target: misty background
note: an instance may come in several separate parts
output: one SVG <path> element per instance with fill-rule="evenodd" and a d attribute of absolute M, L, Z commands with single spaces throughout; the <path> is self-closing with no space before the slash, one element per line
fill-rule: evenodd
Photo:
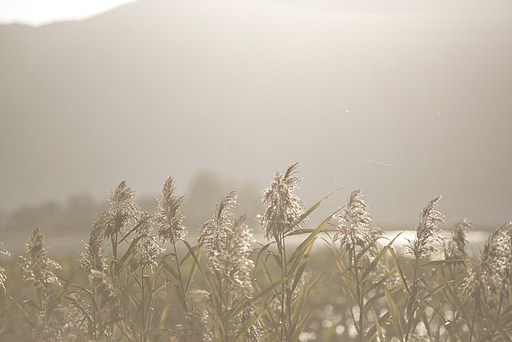
<path fill-rule="evenodd" d="M 185 199 L 185 224 L 193 232 L 212 214 L 216 203 L 232 189 L 240 192 L 238 214 L 248 212 L 251 226 L 259 230 L 255 215 L 262 212 L 261 191 L 270 185 L 275 171 L 285 172 L 288 166 L 298 161 L 302 182 L 297 193 L 309 207 L 328 194 L 342 187 L 324 203 L 309 223 L 316 224 L 344 204 L 351 191 L 360 187 L 373 218 L 380 227 L 396 230 L 415 227 L 420 211 L 433 196 L 444 195 L 438 209 L 446 216 L 447 228 L 466 216 L 479 229 L 493 229 L 512 218 L 512 3 L 508 1 L 336 1 L 246 0 L 192 1 L 139 0 L 82 21 L 61 22 L 37 27 L 15 24 L 0 26 L 0 239 L 11 252 L 24 246 L 36 224 L 54 245 L 65 244 L 75 235 L 85 239 L 96 217 L 108 207 L 107 198 L 123 179 L 137 194 L 139 204 L 152 213 L 165 180 L 172 175 Z"/>

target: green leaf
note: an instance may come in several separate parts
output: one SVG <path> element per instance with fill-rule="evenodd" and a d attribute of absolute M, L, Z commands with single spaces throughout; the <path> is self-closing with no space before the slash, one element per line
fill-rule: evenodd
<path fill-rule="evenodd" d="M 280 285 L 284 282 L 289 280 L 291 277 L 287 277 L 280 279 L 271 285 L 266 288 L 251 299 L 249 300 L 243 301 L 229 310 L 226 314 L 226 319 L 228 320 L 232 318 L 251 306 L 255 306 L 253 305 L 271 291 L 272 292 L 276 287 Z"/>
<path fill-rule="evenodd" d="M 400 322 L 400 318 L 398 314 L 398 310 L 397 307 L 386 286 L 383 286 L 385 292 L 385 296 L 391 313 L 391 318 L 393 323 L 395 327 L 395 330 L 398 336 L 397 337 L 403 342 L 402 330 Z"/>
<path fill-rule="evenodd" d="M 373 314 L 375 326 L 379 336 L 380 342 L 384 342 L 386 341 L 383 335 L 381 327 L 376 315 L 373 309 L 371 309 L 372 314 Z"/>
<path fill-rule="evenodd" d="M 377 324 L 373 325 L 368 331 L 364 340 L 364 342 L 367 342 L 372 341 L 377 333 Z M 380 326 L 382 326 L 382 324 L 387 322 L 390 316 L 391 315 L 389 311 L 388 311 L 377 321 Z"/>
<path fill-rule="evenodd" d="M 118 271 L 117 273 L 119 274 L 123 268 L 125 263 L 130 255 L 132 254 L 134 249 L 135 249 L 138 242 L 144 236 L 140 236 L 138 237 L 132 241 L 129 247 L 121 259 L 118 264 Z"/>
<path fill-rule="evenodd" d="M 37 310 L 37 311 L 41 311 L 42 309 L 32 300 L 23 300 L 21 303 L 21 304 L 30 306 L 31 307 Z"/>
<path fill-rule="evenodd" d="M 24 318 L 31 328 L 36 329 L 37 325 L 36 324 L 32 319 L 28 313 L 24 310 L 24 308 L 11 297 L 11 298 L 15 304 L 18 308 Z"/>
<path fill-rule="evenodd" d="M 92 319 L 87 312 L 74 298 L 67 296 L 65 296 L 64 299 L 65 299 L 73 305 L 74 307 L 78 308 L 87 319 L 89 324 L 92 326 Z"/>
<path fill-rule="evenodd" d="M 437 260 L 431 261 L 419 266 L 420 267 L 429 266 L 427 267 L 443 266 L 452 264 L 463 263 L 463 260 L 461 259 L 452 259 L 448 260 Z"/>
<path fill-rule="evenodd" d="M 183 265 L 189 258 L 194 256 L 195 255 L 195 251 L 200 247 L 202 247 L 202 244 L 197 245 L 192 247 L 186 240 L 179 240 L 182 241 L 184 243 L 187 248 L 188 251 L 184 258 L 180 261 L 179 260 L 180 265 Z"/>
<path fill-rule="evenodd" d="M 386 246 L 392 257 L 395 267 L 397 270 L 407 291 L 410 296 L 411 294 L 411 293 L 408 287 L 407 282 L 403 273 L 401 269 L 400 264 L 393 249 L 390 245 Z"/>
<path fill-rule="evenodd" d="M 191 284 L 198 269 L 202 272 L 201 268 L 200 267 L 199 260 L 201 256 L 202 250 L 202 246 L 201 246 L 197 249 L 196 253 L 198 254 L 193 253 L 191 248 L 188 250 L 191 251 L 191 252 L 195 262 L 192 266 L 189 275 L 187 285 L 185 291 L 186 293 L 190 287 Z M 185 240 L 184 242 L 186 243 L 187 247 L 191 247 L 190 246 Z"/>
<path fill-rule="evenodd" d="M 311 272 L 310 271 L 306 277 L 304 285 L 300 292 L 299 296 L 296 298 L 292 306 L 292 323 L 291 325 L 292 329 L 296 326 L 303 308 L 304 304 L 306 300 L 308 285 L 311 276 Z"/>
<path fill-rule="evenodd" d="M 471 323 L 466 315 L 466 311 L 461 304 L 459 299 L 451 287 L 443 271 L 442 277 L 443 277 L 444 284 L 447 286 L 443 287 L 448 291 L 444 292 L 442 292 L 446 299 L 452 303 L 456 307 L 458 312 L 465 321 L 468 326 L 471 326 Z"/>
<path fill-rule="evenodd" d="M 296 263 L 293 264 L 289 271 L 290 276 L 291 275 L 295 274 L 295 278 L 291 290 L 292 293 L 295 289 L 300 280 L 305 269 L 308 261 L 310 257 L 311 250 L 313 246 L 312 242 L 304 251 L 304 253 L 300 257 L 296 259 Z M 297 273 L 296 270 L 297 266 L 298 268 Z"/>
<path fill-rule="evenodd" d="M 373 271 L 381 259 L 382 259 L 386 252 L 386 248 L 383 248 L 382 250 L 368 266 L 363 273 L 361 277 L 361 281 L 364 281 L 367 276 Z"/>
<path fill-rule="evenodd" d="M 259 261 L 261 261 L 260 257 L 262 253 L 268 249 L 271 244 L 273 244 L 273 242 L 271 242 L 265 245 L 260 249 L 256 258 L 255 264 L 254 268 L 256 269 Z"/>
<path fill-rule="evenodd" d="M 485 317 L 486 320 L 492 325 L 494 329 L 496 329 L 500 336 L 505 340 L 509 342 L 511 341 L 510 337 L 508 335 L 504 330 L 502 325 L 491 316 L 486 314 Z"/>
<path fill-rule="evenodd" d="M 185 311 L 186 312 L 188 312 L 187 304 L 186 301 L 184 293 L 183 294 L 181 287 L 178 285 L 180 284 L 174 284 L 175 291 L 178 296 L 178 298 L 182 307 Z"/>
<path fill-rule="evenodd" d="M 332 215 L 327 218 L 302 242 L 295 250 L 288 262 L 288 264 L 290 264 L 294 262 L 296 258 L 298 258 L 315 238 L 322 229 L 332 217 L 334 213 Z"/>
<path fill-rule="evenodd" d="M 198 267 L 202 275 L 203 273 L 203 272 L 200 265 L 198 257 L 199 256 L 201 255 L 203 246 L 201 245 L 196 246 L 192 247 L 190 245 L 187 241 L 183 240 L 182 239 L 183 242 L 186 246 L 188 250 L 188 253 L 183 260 L 184 261 L 187 257 L 191 256 L 194 259 L 195 263 Z M 180 262 L 181 266 L 183 262 Z"/>
<path fill-rule="evenodd" d="M 0 320 L 2 320 L 14 307 L 15 306 L 11 306 L 0 315 Z"/>
<path fill-rule="evenodd" d="M 301 334 L 310 318 L 319 305 L 317 305 L 309 310 L 304 316 L 301 321 L 295 328 L 294 332 L 293 333 L 292 341 L 298 341 L 299 339 L 300 334 Z"/>
<path fill-rule="evenodd" d="M 159 322 L 157 326 L 157 330 L 154 336 L 153 341 L 156 342 L 159 340 L 164 327 L 168 311 L 169 311 L 170 305 L 167 305 L 162 312 Z"/>
<path fill-rule="evenodd" d="M 181 278 L 180 277 L 179 273 L 170 265 L 166 262 L 164 262 L 164 269 L 172 274 L 174 278 L 180 281 Z"/>
<path fill-rule="evenodd" d="M 292 226 L 292 228 L 300 224 L 305 219 L 315 210 L 320 206 L 321 202 L 329 197 L 333 194 L 345 188 L 343 187 L 341 188 L 339 188 L 334 191 L 330 193 L 319 201 L 300 216 L 299 220 Z M 296 235 L 291 232 L 290 234 L 291 235 Z M 334 214 L 330 216 L 332 217 Z M 289 236 L 288 234 L 285 236 Z"/>
<path fill-rule="evenodd" d="M 135 231 L 145 222 L 151 218 L 151 216 L 147 216 L 145 217 L 139 221 L 139 223 L 133 228 L 117 243 L 118 245 L 122 243 L 123 241 L 127 239 L 129 235 Z"/>
<path fill-rule="evenodd" d="M 397 235 L 382 249 L 382 250 L 368 266 L 365 270 L 365 271 L 361 277 L 361 279 L 363 282 L 365 278 L 371 273 L 378 263 L 384 256 L 386 252 L 386 250 L 392 248 L 391 246 L 401 233 Z M 376 239 L 375 239 L 374 243 L 378 240 Z M 369 246 L 366 248 L 369 248 L 370 244 Z"/>
<path fill-rule="evenodd" d="M 424 296 L 421 300 L 423 301 L 439 292 L 440 291 L 445 287 L 445 285 L 441 285 L 437 287 Z"/>
<path fill-rule="evenodd" d="M 167 254 L 161 257 L 157 267 L 153 273 L 153 275 L 151 283 L 152 292 L 153 292 L 160 274 L 163 270 L 164 268 L 165 260 L 169 255 Z"/>
<path fill-rule="evenodd" d="M 244 324 L 239 330 L 236 335 L 232 341 L 232 342 L 236 342 L 242 338 L 246 333 L 254 324 L 262 314 L 268 307 L 270 303 L 270 301 L 264 303 L 264 305 L 260 306 L 254 313 Z"/>
<path fill-rule="evenodd" d="M 132 342 L 136 342 L 135 338 L 133 337 L 126 327 L 123 321 L 118 321 L 120 322 L 116 322 L 117 328 L 118 326 L 124 336 L 128 339 L 128 341 Z"/>

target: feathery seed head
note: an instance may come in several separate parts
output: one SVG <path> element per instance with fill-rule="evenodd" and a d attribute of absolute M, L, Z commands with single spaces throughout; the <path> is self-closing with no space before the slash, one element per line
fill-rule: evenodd
<path fill-rule="evenodd" d="M 113 193 L 109 201 L 111 205 L 108 218 L 109 218 L 104 228 L 104 238 L 108 239 L 114 234 L 125 228 L 128 224 L 133 223 L 137 214 L 140 210 L 139 206 L 134 202 L 135 198 L 135 191 L 127 187 L 126 182 L 122 181 Z"/>
<path fill-rule="evenodd" d="M 211 257 L 214 255 L 216 250 L 223 249 L 226 236 L 228 232 L 232 232 L 232 230 L 234 215 L 231 210 L 237 203 L 236 201 L 237 195 L 236 191 L 233 191 L 226 195 L 217 206 L 211 219 L 204 223 L 200 229 L 199 243 L 204 245 L 204 253 L 206 253 Z"/>
<path fill-rule="evenodd" d="M 94 305 L 99 315 L 102 319 L 109 320 L 119 316 L 119 295 L 114 284 L 108 275 L 103 272 L 95 270 L 91 270 L 88 278 L 93 290 Z"/>
<path fill-rule="evenodd" d="M 449 239 L 446 240 L 444 244 L 446 259 L 455 259 L 462 258 L 467 259 L 468 256 L 467 251 L 467 247 L 469 243 L 467 239 L 467 235 L 468 231 L 472 229 L 472 224 L 468 219 L 464 218 L 454 225 L 451 230 Z"/>
<path fill-rule="evenodd" d="M 302 214 L 305 210 L 304 204 L 299 197 L 291 192 L 297 188 L 297 183 L 301 181 L 301 178 L 295 176 L 298 163 L 289 166 L 284 176 L 278 172 L 274 173 L 274 178 L 270 187 L 263 191 L 263 204 L 268 207 L 261 219 L 266 239 L 279 238 L 285 234 L 294 230 L 294 226 Z"/>
<path fill-rule="evenodd" d="M 362 193 L 362 189 L 355 189 L 351 194 L 346 205 L 341 209 L 341 213 L 335 217 L 339 220 L 336 233 L 334 236 L 333 241 L 340 241 L 340 248 L 344 250 L 356 248 L 363 248 L 375 240 L 374 234 L 381 231 L 376 228 L 370 215 L 367 211 L 368 207 L 361 197 Z"/>
<path fill-rule="evenodd" d="M 182 223 L 183 215 L 181 208 L 184 202 L 184 196 L 179 196 L 175 195 L 176 187 L 173 179 L 171 176 L 165 183 L 162 192 L 161 197 L 158 201 L 158 207 L 155 213 L 155 221 L 158 225 L 158 237 L 162 239 L 162 242 L 168 241 L 174 245 L 178 240 L 182 240 L 187 236 L 188 232 L 186 228 Z"/>
<path fill-rule="evenodd" d="M 132 273 L 139 269 L 148 267 L 152 268 L 158 264 L 155 260 L 157 256 L 165 251 L 165 249 L 159 246 L 155 239 L 153 232 L 153 224 L 151 218 L 147 212 L 141 212 L 138 222 L 138 228 L 134 237 L 130 242 L 130 245 L 133 241 L 138 240 L 133 251 L 128 260 L 128 268 Z"/>
<path fill-rule="evenodd" d="M 422 258 L 432 254 L 438 250 L 433 244 L 437 242 L 441 242 L 441 230 L 437 224 L 444 223 L 443 216 L 439 211 L 434 210 L 442 196 L 438 196 L 429 201 L 426 207 L 423 208 L 420 214 L 420 221 L 416 229 L 416 235 L 413 241 L 409 241 L 409 243 L 404 246 L 406 254 L 412 254 L 417 258 Z"/>
<path fill-rule="evenodd" d="M 61 266 L 53 259 L 48 256 L 44 242 L 44 237 L 37 226 L 32 233 L 31 238 L 27 244 L 27 249 L 28 259 L 20 255 L 20 265 L 23 270 L 23 279 L 31 283 L 38 288 L 44 288 L 48 283 L 60 284 L 55 274 L 50 270 L 55 269 L 60 270 Z"/>
<path fill-rule="evenodd" d="M 187 314 L 187 322 L 184 324 L 178 324 L 176 327 L 179 342 L 196 342 L 194 341 L 208 342 L 214 340 L 214 335 L 209 328 L 209 322 L 210 318 L 207 303 L 209 303 L 209 293 L 203 290 L 192 290 L 187 295 L 188 302 L 191 302 L 191 309 Z"/>
<path fill-rule="evenodd" d="M 508 222 L 496 229 L 485 242 L 484 247 L 477 262 L 472 264 L 469 270 L 469 274 L 462 284 L 462 294 L 465 298 L 472 297 L 479 297 L 489 307 L 497 307 L 499 302 L 500 295 L 504 290 L 511 272 L 512 262 L 511 264 L 512 252 L 511 239 L 512 227 L 512 223 Z"/>
<path fill-rule="evenodd" d="M 254 266 L 253 261 L 248 258 L 251 251 L 251 244 L 254 240 L 249 228 L 245 223 L 246 215 L 232 220 L 233 224 L 224 236 L 224 240 L 215 251 L 211 259 L 212 268 L 230 287 L 230 294 L 233 300 L 239 300 L 250 297 L 253 289 L 250 278 L 250 273 Z"/>
<path fill-rule="evenodd" d="M 4 268 L 0 266 L 0 289 L 2 289 L 6 293 L 5 282 L 7 278 L 5 274 L 5 270 Z M 5 255 L 10 256 L 10 254 L 7 250 L 3 249 L 0 249 L 0 254 L 4 254 Z"/>
<path fill-rule="evenodd" d="M 244 342 L 259 342 L 264 340 L 265 333 L 260 318 L 258 318 L 247 331 L 244 336 L 243 339 Z M 242 327 L 256 314 L 256 310 L 251 306 L 242 312 L 239 316 L 239 322 L 238 327 Z"/>
<path fill-rule="evenodd" d="M 89 235 L 89 240 L 86 246 L 86 253 L 80 253 L 81 257 L 80 261 L 83 269 L 90 270 L 104 271 L 107 267 L 106 260 L 103 250 L 102 244 L 106 225 L 111 221 L 109 212 L 104 212 L 106 213 L 101 214 L 91 228 Z"/>
<path fill-rule="evenodd" d="M 4 292 L 4 293 L 6 292 L 5 283 L 5 282 L 7 278 L 5 274 L 5 270 L 4 268 L 0 266 L 0 290 L 1 288 Z"/>

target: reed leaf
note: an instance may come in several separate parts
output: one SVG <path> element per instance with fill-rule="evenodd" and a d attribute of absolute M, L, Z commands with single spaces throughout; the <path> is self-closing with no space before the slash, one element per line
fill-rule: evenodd
<path fill-rule="evenodd" d="M 395 325 L 395 330 L 398 336 L 399 340 L 403 342 L 402 328 L 401 325 L 400 321 L 400 317 L 398 313 L 398 309 L 389 291 L 386 286 L 383 286 L 385 293 L 386 300 L 388 304 L 391 313 L 391 317 L 394 327 Z"/>
<path fill-rule="evenodd" d="M 158 323 L 157 326 L 155 334 L 153 338 L 153 342 L 158 342 L 162 333 L 164 330 L 165 323 L 169 309 L 170 309 L 171 305 L 167 305 L 163 310 Z"/>
<path fill-rule="evenodd" d="M 308 310 L 308 311 L 304 316 L 302 319 L 295 328 L 294 333 L 293 331 L 292 341 L 298 341 L 300 335 L 304 329 L 307 323 L 316 309 L 317 309 L 318 305 Z"/>
<path fill-rule="evenodd" d="M 503 328 L 502 325 L 491 316 L 487 314 L 484 315 L 486 321 L 490 323 L 490 324 L 505 341 L 511 342 L 511 340 L 510 338 Z"/>
<path fill-rule="evenodd" d="M 364 342 L 368 342 L 374 339 L 377 334 L 377 325 L 375 324 L 369 329 L 364 340 Z M 391 314 L 390 311 L 388 311 L 379 319 L 375 321 L 381 326 L 388 321 Z"/>
<path fill-rule="evenodd" d="M 306 300 L 309 281 L 311 277 L 311 272 L 310 272 L 306 275 L 306 279 L 304 281 L 304 285 L 301 290 L 299 295 L 295 300 L 292 306 L 292 310 L 291 314 L 292 322 L 291 327 L 297 326 L 296 325 L 299 319 L 302 312 L 303 307 Z M 291 291 L 293 292 L 293 288 Z M 288 296 L 289 298 L 292 296 Z"/>
<path fill-rule="evenodd" d="M 259 318 L 267 309 L 270 304 L 270 301 L 267 301 L 257 309 L 254 313 L 244 324 L 237 332 L 237 333 L 231 342 L 236 342 L 240 340 L 244 335 L 254 324 Z"/>
<path fill-rule="evenodd" d="M 179 281 L 181 280 L 181 278 L 179 274 L 175 269 L 175 268 L 170 265 L 166 262 L 164 262 L 164 269 L 172 274 L 175 279 Z"/>
<path fill-rule="evenodd" d="M 336 213 L 334 213 L 327 218 L 315 229 L 313 231 L 295 250 L 292 254 L 292 255 L 289 259 L 288 264 L 292 264 L 299 255 L 303 253 L 306 248 L 308 248 L 309 244 L 312 243 L 318 234 L 327 223 L 333 216 Z"/>
<path fill-rule="evenodd" d="M 116 322 L 116 326 L 119 327 L 120 330 L 125 338 L 130 342 L 136 342 L 135 338 L 134 338 L 125 325 L 124 321 L 118 321 L 120 322 Z"/>
<path fill-rule="evenodd" d="M 192 264 L 189 275 L 186 288 L 185 287 L 185 292 L 187 292 L 190 287 L 191 284 L 198 269 L 199 269 L 202 274 L 203 274 L 203 272 L 199 263 L 199 260 L 201 256 L 202 250 L 202 246 L 199 247 L 196 251 L 197 254 L 193 253 L 193 251 L 188 243 L 184 241 L 192 255 L 195 262 Z"/>
<path fill-rule="evenodd" d="M 411 295 L 411 292 L 409 288 L 408 287 L 406 279 L 403 273 L 397 257 L 392 247 L 388 245 L 388 246 L 385 247 L 390 253 L 396 269 L 398 272 L 408 294 Z"/>
<path fill-rule="evenodd" d="M 122 271 L 125 264 L 130 255 L 131 255 L 136 247 L 139 240 L 145 236 L 140 236 L 136 238 L 131 242 L 129 247 L 123 256 L 118 263 L 117 268 L 117 273 L 119 273 Z"/>
<path fill-rule="evenodd" d="M 228 320 L 234 317 L 243 311 L 252 306 L 270 292 L 271 292 L 278 286 L 279 286 L 284 282 L 288 281 L 291 277 L 287 277 L 280 279 L 266 288 L 264 289 L 251 299 L 243 301 L 236 305 L 227 312 L 225 317 Z"/>
<path fill-rule="evenodd" d="M 295 276 L 293 284 L 291 290 L 292 293 L 295 289 L 300 280 L 305 269 L 308 261 L 310 257 L 311 250 L 313 246 L 312 242 L 304 252 L 301 257 L 297 258 L 297 262 L 293 264 L 289 271 L 289 274 L 295 274 Z M 296 270 L 297 266 L 299 268 Z"/>
<path fill-rule="evenodd" d="M 25 309 L 15 300 L 11 297 L 11 298 L 15 304 L 18 308 L 26 322 L 28 323 L 31 328 L 35 329 L 37 326 L 37 325 L 32 319 Z"/>
<path fill-rule="evenodd" d="M 372 314 L 374 318 L 374 322 L 380 341 L 380 342 L 384 342 L 386 341 L 383 335 L 382 331 L 381 326 L 373 309 L 371 309 Z"/>
<path fill-rule="evenodd" d="M 178 285 L 180 284 L 174 284 L 174 288 L 177 295 L 180 303 L 185 312 L 188 312 L 188 308 L 185 297 L 184 292 L 183 294 L 181 287 Z"/>

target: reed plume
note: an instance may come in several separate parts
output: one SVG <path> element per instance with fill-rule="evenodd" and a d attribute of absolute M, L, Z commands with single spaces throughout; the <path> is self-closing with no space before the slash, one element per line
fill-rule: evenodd
<path fill-rule="evenodd" d="M 134 202 L 135 198 L 135 191 L 128 187 L 127 186 L 126 181 L 122 181 L 108 200 L 111 205 L 109 211 L 105 214 L 104 221 L 104 238 L 108 239 L 113 235 L 118 233 L 130 224 L 135 222 L 135 219 L 140 210 L 139 206 Z"/>
<path fill-rule="evenodd" d="M 213 257 L 218 249 L 222 249 L 225 242 L 226 235 L 233 230 L 232 228 L 234 216 L 231 210 L 236 204 L 237 193 L 233 191 L 226 195 L 217 206 L 211 219 L 204 223 L 200 229 L 199 243 L 203 245 L 204 251 L 208 256 Z"/>
<path fill-rule="evenodd" d="M 472 229 L 472 223 L 465 218 L 458 222 L 451 228 L 450 233 L 450 237 L 444 242 L 445 256 L 448 259 L 459 259 L 461 258 L 466 260 L 468 257 L 467 248 L 469 244 L 467 239 L 467 235 L 468 231 Z"/>
<path fill-rule="evenodd" d="M 486 241 L 483 249 L 477 262 L 471 265 L 468 276 L 464 281 L 462 285 L 462 293 L 465 298 L 477 297 L 490 307 L 497 307 L 500 296 L 505 288 L 507 281 L 510 276 L 512 267 L 512 248 L 511 244 L 512 222 L 507 222 L 495 230 Z"/>
<path fill-rule="evenodd" d="M 92 287 L 94 308 L 97 318 L 98 323 L 101 322 L 108 322 L 121 316 L 120 297 L 120 293 L 116 288 L 112 280 L 106 273 L 94 270 L 92 270 L 88 278 Z"/>
<path fill-rule="evenodd" d="M 233 326 L 237 329 L 243 326 L 250 312 L 254 312 L 251 306 L 229 321 L 224 316 L 234 305 L 252 297 L 253 291 L 250 274 L 254 267 L 253 261 L 248 258 L 252 251 L 251 244 L 254 240 L 249 228 L 245 222 L 246 214 L 237 219 L 230 209 L 236 204 L 237 193 L 233 191 L 223 198 L 217 207 L 212 218 L 202 226 L 199 242 L 204 245 L 205 252 L 210 258 L 208 263 L 211 271 L 212 297 L 214 302 L 221 303 L 216 307 L 214 319 L 217 323 L 219 334 L 226 334 L 225 339 L 233 332 Z M 246 341 L 257 341 L 261 334 L 260 327 L 261 323 L 258 319 L 243 336 Z"/>
<path fill-rule="evenodd" d="M 263 203 L 267 208 L 261 219 L 262 226 L 265 233 L 265 237 L 268 239 L 274 238 L 279 239 L 287 233 L 292 231 L 296 228 L 294 226 L 298 221 L 305 209 L 305 206 L 298 196 L 291 192 L 297 188 L 297 184 L 302 179 L 296 176 L 298 163 L 289 166 L 284 176 L 279 172 L 275 172 L 273 180 L 269 188 L 264 190 Z"/>
<path fill-rule="evenodd" d="M 433 244 L 441 242 L 441 230 L 437 224 L 444 223 L 443 216 L 440 212 L 434 209 L 438 204 L 442 196 L 438 196 L 429 201 L 426 207 L 423 208 L 420 214 L 420 221 L 416 228 L 416 235 L 413 241 L 408 240 L 408 244 L 404 245 L 406 254 L 413 254 L 417 260 L 434 253 L 439 249 Z"/>
<path fill-rule="evenodd" d="M 336 216 L 339 221 L 336 232 L 333 238 L 334 241 L 339 241 L 342 253 L 347 250 L 355 249 L 360 250 L 373 243 L 376 237 L 382 235 L 382 231 L 376 227 L 370 215 L 367 211 L 368 207 L 361 197 L 363 192 L 360 188 L 356 190 L 352 191 L 347 203 L 341 210 L 340 214 Z"/>
<path fill-rule="evenodd" d="M 86 245 L 86 252 L 81 252 L 80 254 L 81 258 L 80 259 L 81 267 L 87 270 L 92 270 L 103 271 L 107 269 L 106 257 L 104 253 L 104 249 L 102 245 L 104 237 L 104 228 L 108 223 L 111 215 L 107 212 L 102 214 L 101 214 L 92 226 L 89 235 L 89 239 Z"/>
<path fill-rule="evenodd" d="M 156 237 L 154 233 L 153 222 L 151 218 L 147 212 L 141 212 L 139 216 L 137 228 L 132 239 L 130 240 L 130 244 L 137 241 L 134 249 L 128 260 L 128 270 L 133 273 L 139 269 L 145 270 L 147 267 L 152 268 L 157 265 L 156 259 L 159 254 L 165 252 L 165 249 L 160 246 L 156 241 Z"/>
<path fill-rule="evenodd" d="M 40 232 L 40 228 L 36 227 L 33 232 L 29 241 L 27 244 L 27 250 L 28 258 L 20 255 L 20 265 L 23 271 L 23 279 L 31 283 L 35 288 L 46 288 L 47 285 L 51 283 L 56 284 L 60 284 L 57 277 L 52 270 L 60 270 L 61 268 L 60 264 L 53 259 L 49 257 L 44 242 L 44 235 Z"/>
<path fill-rule="evenodd" d="M 1 265 L 0 268 L 0 288 L 6 293 L 5 282 L 7 278 L 5 274 L 5 270 Z M 3 249 L 0 249 L 0 254 L 4 254 L 5 255 L 10 256 L 10 254 L 7 250 Z"/>
<path fill-rule="evenodd" d="M 207 342 L 214 341 L 214 333 L 209 328 L 210 321 L 209 306 L 209 293 L 203 290 L 192 290 L 187 296 L 188 301 L 191 302 L 191 310 L 187 313 L 186 322 L 185 324 L 178 324 L 176 327 L 177 336 L 179 342 L 197 342 L 195 341 Z"/>
<path fill-rule="evenodd" d="M 184 239 L 187 236 L 188 232 L 186 228 L 182 223 L 183 215 L 181 208 L 184 202 L 184 196 L 179 196 L 175 195 L 176 187 L 173 178 L 171 177 L 165 182 L 160 199 L 158 199 L 158 206 L 154 216 L 155 223 L 158 225 L 158 237 L 162 239 L 162 243 L 169 242 L 174 245 L 180 240 Z"/>

